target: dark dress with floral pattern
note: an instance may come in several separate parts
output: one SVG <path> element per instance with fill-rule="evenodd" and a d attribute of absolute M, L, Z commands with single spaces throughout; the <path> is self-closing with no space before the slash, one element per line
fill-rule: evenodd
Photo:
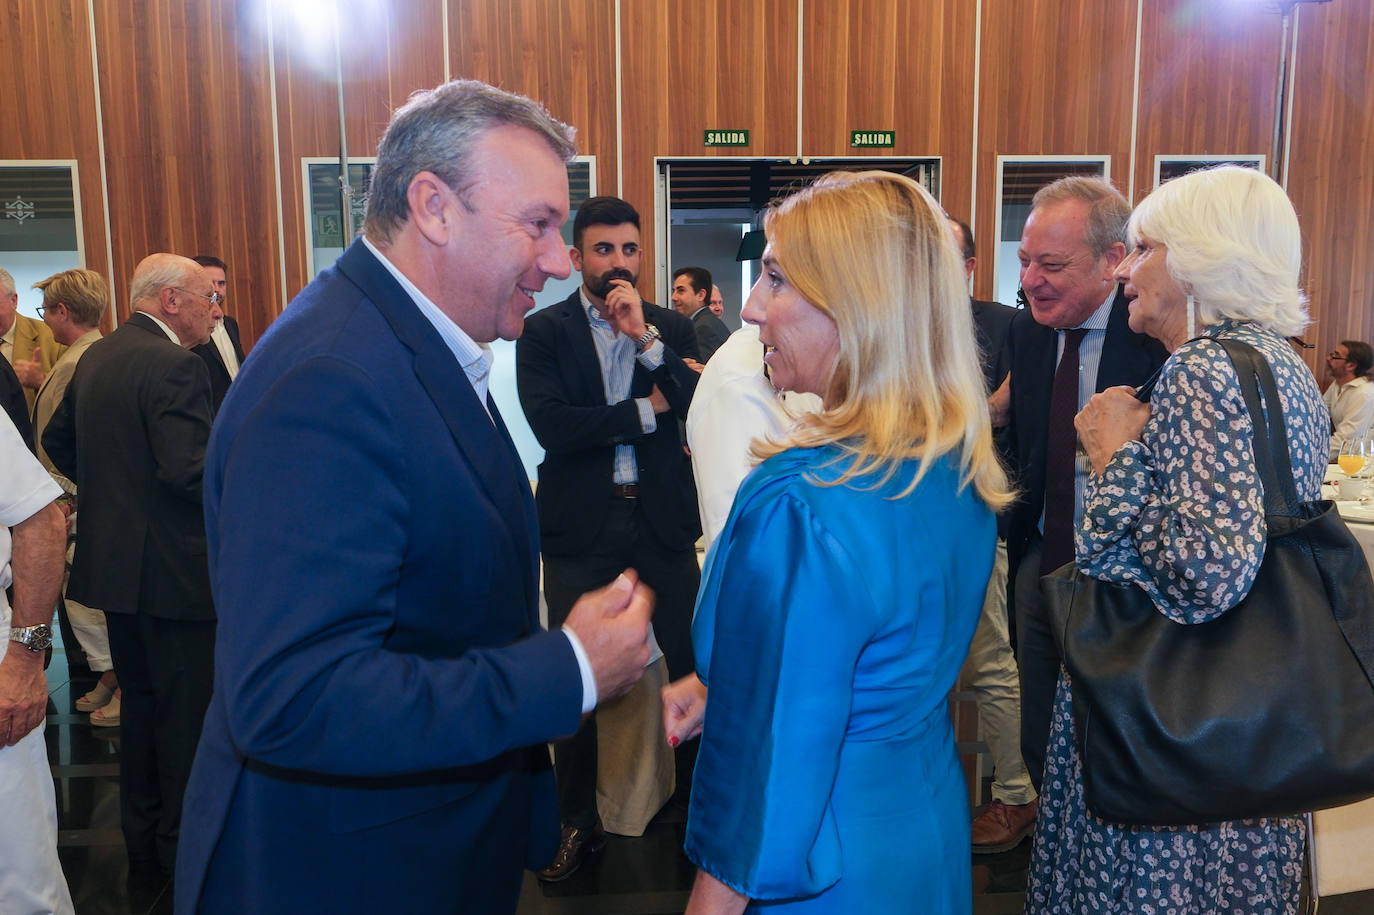
<path fill-rule="evenodd" d="M 1180 346 L 1170 357 L 1151 398 L 1151 414 L 1140 439 L 1121 446 L 1101 476 L 1090 477 L 1085 494 L 1085 514 L 1076 536 L 1077 564 L 1086 573 L 1103 580 L 1135 583 L 1149 594 L 1158 610 L 1177 622 L 1196 623 L 1214 619 L 1241 601 L 1252 585 L 1265 548 L 1263 493 L 1253 457 L 1253 426 L 1241 394 L 1237 375 L 1224 350 L 1216 344 L 1197 339 Z M 1131 826 L 1099 820 L 1085 806 L 1081 766 L 1073 736 L 1073 708 L 1068 676 L 1061 666 L 1025 908 L 1026 913 L 1141 913 L 1145 915 L 1197 915 L 1221 912 L 1243 915 L 1290 915 L 1296 911 L 1305 843 L 1305 826 L 1301 818 L 1271 818 L 1182 827 Z M 1245 341 L 1260 350 L 1271 366 L 1279 390 L 1299 498 L 1318 499 L 1327 457 L 1328 417 L 1313 375 L 1283 336 L 1250 323 L 1225 322 L 1204 332 Z"/>

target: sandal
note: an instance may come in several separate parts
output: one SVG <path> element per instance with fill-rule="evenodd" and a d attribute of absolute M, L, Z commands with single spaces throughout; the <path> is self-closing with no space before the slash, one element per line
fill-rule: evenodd
<path fill-rule="evenodd" d="M 93 689 L 75 701 L 75 709 L 80 712 L 93 712 L 107 705 L 114 697 L 115 690 L 99 681 Z"/>
<path fill-rule="evenodd" d="M 121 702 L 120 696 L 116 693 L 107 704 L 91 713 L 90 720 L 91 725 L 98 727 L 117 727 L 120 723 Z"/>

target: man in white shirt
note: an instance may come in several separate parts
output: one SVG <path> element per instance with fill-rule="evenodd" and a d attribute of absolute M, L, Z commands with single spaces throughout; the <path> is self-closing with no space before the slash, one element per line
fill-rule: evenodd
<path fill-rule="evenodd" d="M 1374 349 L 1365 341 L 1343 340 L 1326 357 L 1327 371 L 1333 380 L 1322 396 L 1330 412 L 1333 432 L 1330 445 L 1332 460 L 1338 453 L 1342 442 L 1369 437 L 1374 419 L 1374 387 L 1368 376 L 1374 364 Z"/>
<path fill-rule="evenodd" d="M 63 576 L 66 536 L 63 516 L 54 501 L 62 491 L 28 449 L 6 414 L 0 414 L 0 540 L 0 626 L 5 637 L 0 643 L 0 784 L 0 821 L 6 825 L 0 831 L 0 912 L 43 912 L 70 913 L 74 910 L 57 855 L 56 803 L 42 727 L 48 696 L 43 668 L 44 652 L 51 642 L 50 622 Z M 11 612 L 4 589 L 13 585 L 14 606 Z"/>

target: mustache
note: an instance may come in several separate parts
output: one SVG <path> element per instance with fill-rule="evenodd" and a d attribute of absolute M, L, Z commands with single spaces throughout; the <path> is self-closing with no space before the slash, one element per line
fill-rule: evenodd
<path fill-rule="evenodd" d="M 633 273 L 624 267 L 611 268 L 611 269 L 596 279 L 595 284 L 588 284 L 588 291 L 599 298 L 604 298 L 612 288 L 612 280 L 622 279 L 634 284 L 637 279 Z"/>

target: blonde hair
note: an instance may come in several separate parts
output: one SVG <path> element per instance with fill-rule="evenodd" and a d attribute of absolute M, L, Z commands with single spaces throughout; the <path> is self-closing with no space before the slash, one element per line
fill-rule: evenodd
<path fill-rule="evenodd" d="M 83 327 L 94 327 L 98 324 L 108 307 L 109 299 L 108 285 L 103 277 L 94 271 L 86 269 L 71 269 L 51 276 L 34 284 L 33 288 L 40 290 L 43 294 L 44 308 L 50 308 L 59 302 L 65 305 L 74 324 Z"/>
<path fill-rule="evenodd" d="M 762 459 L 792 447 L 839 446 L 846 466 L 835 484 L 876 473 L 885 484 L 907 458 L 919 458 L 919 468 L 901 495 L 909 494 L 936 460 L 957 451 L 961 485 L 973 484 L 978 497 L 995 510 L 1011 501 L 1007 479 L 995 453 L 961 257 L 940 205 L 916 182 L 888 171 L 834 172 L 772 207 L 765 217 L 765 230 L 781 272 L 804 298 L 836 322 L 840 350 L 823 398 L 827 409 L 801 419 L 781 441 L 755 443 L 755 454 Z"/>

